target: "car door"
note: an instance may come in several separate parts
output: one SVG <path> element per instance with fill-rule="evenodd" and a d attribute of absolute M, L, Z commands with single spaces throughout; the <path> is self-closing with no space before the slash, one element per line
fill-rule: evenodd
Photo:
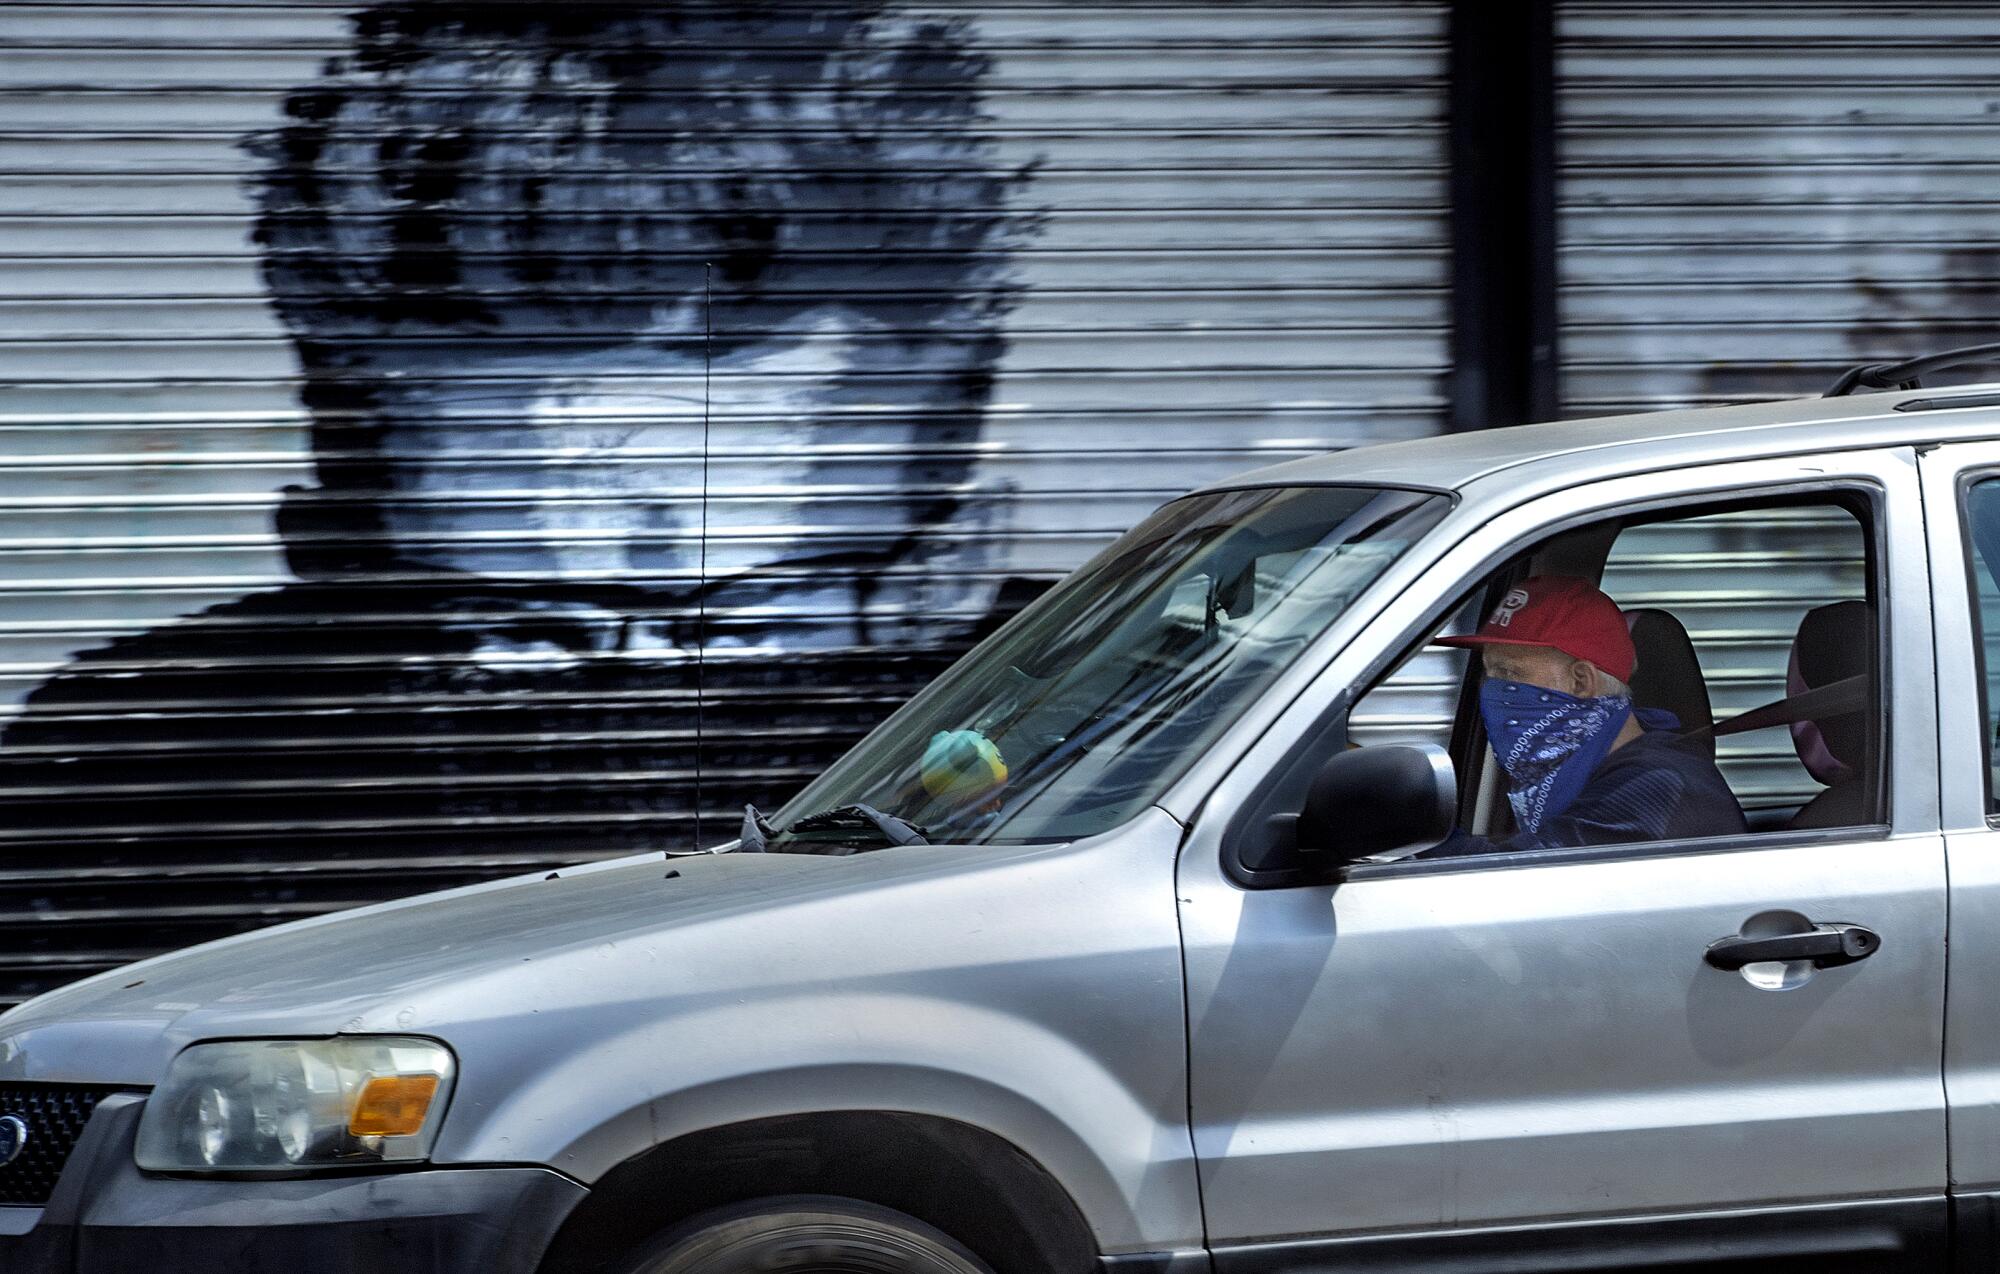
<path fill-rule="evenodd" d="M 1943 1258 L 1945 1157 L 1942 1051 L 1945 869 L 1938 823 L 1929 585 L 1914 453 L 1887 450 L 1713 466 L 1599 481 L 1504 510 L 1474 490 L 1452 523 L 1467 535 L 1382 610 L 1215 790 L 1184 847 L 1179 878 L 1189 989 L 1192 1124 L 1217 1274 L 1363 1269 L 1596 1270 L 1742 1258 L 1753 1268 L 1936 1269 Z M 1887 825 L 1495 858 L 1365 866 L 1340 884 L 1246 890 L 1226 869 L 1233 812 L 1248 808 L 1262 781 L 1324 729 L 1346 686 L 1365 686 L 1489 571 L 1551 530 L 1656 503 L 1807 491 L 1849 491 L 1868 501 L 1887 690 Z M 1717 940 L 1845 921 L 1881 935 L 1872 956 L 1842 968 L 1767 963 L 1727 972 L 1703 960 Z"/>
<path fill-rule="evenodd" d="M 1951 444 L 1926 452 L 1921 461 L 1935 597 L 1940 746 L 1940 804 L 1950 876 L 1950 943 L 1945 1072 L 1951 1146 L 1950 1176 L 1958 1216 L 1957 1241 L 1964 1269 L 1986 1268 L 2000 1256 L 2000 1015 L 1994 1014 L 1992 989 L 2000 980 L 2000 785 L 1995 778 L 1995 723 L 2000 720 L 2000 441 Z"/>

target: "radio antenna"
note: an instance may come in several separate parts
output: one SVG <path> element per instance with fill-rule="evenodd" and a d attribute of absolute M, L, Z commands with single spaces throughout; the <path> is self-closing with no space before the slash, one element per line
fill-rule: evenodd
<path fill-rule="evenodd" d="M 708 542 L 708 524 L 712 350 L 712 263 L 704 263 L 703 312 L 704 325 L 701 470 L 701 490 L 698 555 L 696 655 L 696 716 L 694 770 L 694 850 L 699 853 L 705 846 L 702 821 L 704 796 L 703 770 L 705 698 L 705 616 L 707 581 L 706 562 Z"/>

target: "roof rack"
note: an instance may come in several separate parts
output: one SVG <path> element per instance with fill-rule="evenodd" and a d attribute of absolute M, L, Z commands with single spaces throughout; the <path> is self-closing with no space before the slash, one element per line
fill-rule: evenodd
<path fill-rule="evenodd" d="M 1920 377 L 1933 372 L 1973 363 L 2000 361 L 2000 342 L 1965 347 L 1896 362 L 1865 364 L 1849 368 L 1826 392 L 1825 397 L 1847 396 L 1862 390 L 1913 389 L 1922 387 Z"/>

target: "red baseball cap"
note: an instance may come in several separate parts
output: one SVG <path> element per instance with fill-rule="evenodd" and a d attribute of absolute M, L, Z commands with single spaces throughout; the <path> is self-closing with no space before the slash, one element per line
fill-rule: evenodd
<path fill-rule="evenodd" d="M 1621 681 L 1629 680 L 1637 657 L 1624 615 L 1615 602 L 1585 579 L 1566 576 L 1529 577 L 1510 588 L 1475 635 L 1439 638 L 1436 644 L 1463 647 L 1510 645 L 1554 649 L 1574 658 L 1587 661 Z"/>

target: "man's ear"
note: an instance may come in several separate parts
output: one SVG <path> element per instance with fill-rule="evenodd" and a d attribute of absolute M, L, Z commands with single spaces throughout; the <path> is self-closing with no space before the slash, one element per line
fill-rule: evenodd
<path fill-rule="evenodd" d="M 1584 660 L 1573 660 L 1569 666 L 1569 690 L 1572 695 L 1581 698 L 1591 698 L 1596 696 L 1598 691 L 1598 674 L 1595 666 Z"/>

